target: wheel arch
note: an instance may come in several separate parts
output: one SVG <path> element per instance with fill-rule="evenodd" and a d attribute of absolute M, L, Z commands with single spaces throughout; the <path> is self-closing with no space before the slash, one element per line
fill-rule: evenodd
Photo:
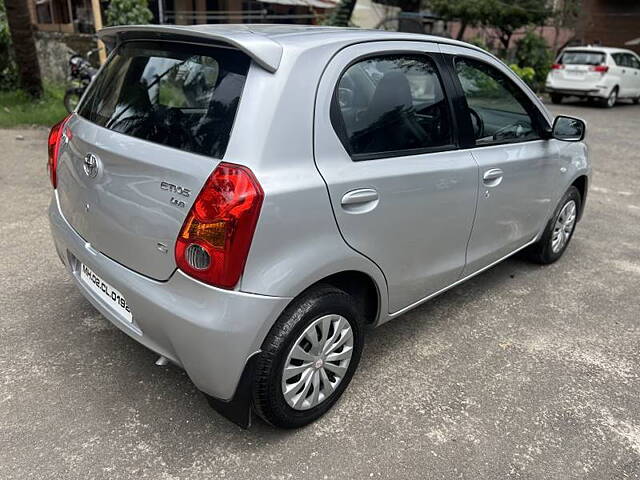
<path fill-rule="evenodd" d="M 380 321 L 385 311 L 386 285 L 382 285 L 371 275 L 361 270 L 352 269 L 348 270 L 344 270 L 329 274 L 315 280 L 307 286 L 299 290 L 289 303 L 293 302 L 299 296 L 320 285 L 330 285 L 344 291 L 353 297 L 358 302 L 358 307 L 363 314 L 366 325 L 377 325 Z"/>
<path fill-rule="evenodd" d="M 573 181 L 571 185 L 577 188 L 580 194 L 581 200 L 580 209 L 578 213 L 578 221 L 582 218 L 586 201 L 587 191 L 588 193 L 588 184 L 589 180 L 587 175 L 580 175 Z"/>
<path fill-rule="evenodd" d="M 365 323 L 371 325 L 376 324 L 380 316 L 381 298 L 381 291 L 374 279 L 369 275 L 363 272 L 355 270 L 347 270 L 330 275 L 314 283 L 310 288 L 320 284 L 329 284 L 351 295 L 358 304 L 358 308 L 362 313 L 365 319 Z"/>

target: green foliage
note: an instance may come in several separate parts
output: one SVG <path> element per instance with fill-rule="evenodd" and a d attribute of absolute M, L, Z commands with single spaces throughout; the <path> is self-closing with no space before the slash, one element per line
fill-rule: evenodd
<path fill-rule="evenodd" d="M 582 0 L 563 0 L 565 1 L 558 2 L 553 13 L 553 22 L 556 27 L 575 28 L 580 12 L 582 5 Z"/>
<path fill-rule="evenodd" d="M 511 64 L 510 67 L 521 79 L 531 86 L 536 75 L 536 71 L 531 67 L 527 66 L 525 67 L 521 67 L 516 64 Z"/>
<path fill-rule="evenodd" d="M 18 84 L 18 76 L 13 51 L 11 44 L 11 37 L 7 21 L 5 5 L 4 0 L 0 0 L 0 91 L 5 90 L 10 90 L 16 88 Z"/>
<path fill-rule="evenodd" d="M 447 21 L 456 20 L 460 21 L 463 27 L 459 36 L 457 37 L 461 38 L 464 33 L 465 26 L 479 26 L 486 25 L 491 14 L 491 9 L 495 8 L 495 0 L 429 0 L 428 5 L 429 9 L 442 18 Z"/>
<path fill-rule="evenodd" d="M 467 40 L 466 41 L 466 42 L 473 45 L 483 49 L 484 50 L 490 51 L 491 50 L 489 46 L 482 37 L 476 36 L 472 38 Z"/>
<path fill-rule="evenodd" d="M 63 103 L 64 91 L 64 86 L 45 85 L 44 95 L 39 99 L 34 101 L 32 97 L 22 90 L 17 90 L 0 92 L 0 128 L 4 128 L 13 127 L 21 125 L 41 125 L 49 127 L 66 116 L 67 113 Z"/>
<path fill-rule="evenodd" d="M 543 37 L 532 32 L 528 32 L 527 34 L 516 42 L 515 61 L 520 68 L 527 67 L 532 67 L 534 74 L 530 80 L 525 80 L 534 90 L 538 90 L 543 87 L 547 75 L 553 62 L 553 53 Z"/>
<path fill-rule="evenodd" d="M 111 0 L 110 4 L 106 11 L 106 17 L 107 25 L 111 26 L 118 25 L 134 25 L 147 24 L 152 20 L 153 16 L 152 12 L 148 9 L 148 0 Z"/>
<path fill-rule="evenodd" d="M 541 25 L 551 16 L 552 12 L 545 2 L 538 0 L 481 0 L 494 3 L 487 18 L 486 24 L 495 28 L 499 33 L 499 37 L 505 55 L 509 47 L 510 40 L 514 32 L 525 26 L 534 25 Z"/>

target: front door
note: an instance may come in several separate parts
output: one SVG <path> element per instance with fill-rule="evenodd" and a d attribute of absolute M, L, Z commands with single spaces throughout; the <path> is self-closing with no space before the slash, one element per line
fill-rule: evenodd
<path fill-rule="evenodd" d="M 492 59 L 482 60 L 482 55 L 460 47 L 457 54 L 453 59 L 453 67 L 466 100 L 468 117 L 472 124 L 475 144 L 471 151 L 479 166 L 479 191 L 476 217 L 467 252 L 467 262 L 464 275 L 469 275 L 504 257 L 533 240 L 542 229 L 555 202 L 561 173 L 558 164 L 558 148 L 554 143 L 541 138 L 544 118 L 521 87 L 511 80 L 507 74 L 489 63 Z"/>
<path fill-rule="evenodd" d="M 424 42 L 373 42 L 345 48 L 334 58 L 322 77 L 317 96 L 314 142 L 317 166 L 326 183 L 339 228 L 346 242 L 354 249 L 376 262 L 384 273 L 388 284 L 390 312 L 394 313 L 455 282 L 461 275 L 465 262 L 465 250 L 472 226 L 477 195 L 478 173 L 476 162 L 469 151 L 456 150 L 456 137 L 450 101 L 443 87 L 442 72 L 438 65 L 441 58 L 437 45 Z"/>

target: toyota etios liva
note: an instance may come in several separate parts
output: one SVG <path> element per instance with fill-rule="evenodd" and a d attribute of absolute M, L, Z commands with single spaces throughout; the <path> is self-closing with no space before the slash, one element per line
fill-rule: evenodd
<path fill-rule="evenodd" d="M 590 172 L 582 120 L 560 116 L 554 120 L 539 100 L 509 68 L 480 48 L 444 38 L 391 32 L 313 27 L 231 25 L 182 27 L 171 26 L 113 27 L 99 33 L 112 52 L 75 112 L 52 129 L 49 139 L 49 172 L 54 191 L 49 213 L 55 247 L 82 294 L 108 319 L 134 339 L 184 369 L 217 410 L 240 425 L 249 426 L 252 412 L 279 427 L 301 427 L 326 413 L 346 389 L 360 361 L 366 325 L 381 325 L 522 249 L 538 263 L 552 263 L 564 253 L 584 208 Z"/>

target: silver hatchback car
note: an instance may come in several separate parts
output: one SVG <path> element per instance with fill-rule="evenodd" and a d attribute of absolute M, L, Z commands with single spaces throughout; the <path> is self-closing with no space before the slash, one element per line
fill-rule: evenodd
<path fill-rule="evenodd" d="M 383 324 L 523 249 L 538 263 L 554 263 L 565 251 L 584 208 L 590 172 L 582 120 L 565 117 L 552 118 L 541 102 L 509 68 L 481 49 L 450 39 L 411 34 L 320 27 L 207 25 L 203 26 L 129 26 L 104 29 L 100 35 L 112 52 L 75 112 L 52 129 L 49 138 L 49 172 L 54 191 L 49 214 L 56 250 L 83 295 L 116 326 L 142 344 L 183 368 L 216 410 L 246 428 L 254 412 L 276 427 L 299 427 L 320 417 L 336 402 L 350 382 L 361 356 L 366 326 Z"/>

